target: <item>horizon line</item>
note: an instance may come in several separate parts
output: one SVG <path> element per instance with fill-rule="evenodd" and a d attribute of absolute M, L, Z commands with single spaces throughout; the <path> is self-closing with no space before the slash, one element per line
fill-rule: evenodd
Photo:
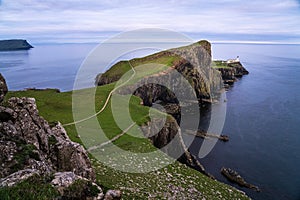
<path fill-rule="evenodd" d="M 257 41 L 237 40 L 213 40 L 202 39 L 198 40 L 194 40 L 193 42 L 201 41 L 202 40 L 206 40 L 212 44 L 256 44 L 275 45 L 300 45 L 300 42 L 286 42 L 266 41 Z M 38 44 L 36 45 L 43 44 L 99 44 L 103 43 L 103 41 L 99 42 L 93 41 L 72 41 L 68 42 L 58 41 L 44 41 L 40 42 L 32 42 L 32 44 Z M 185 41 L 166 41 L 162 42 L 156 41 L 149 41 L 141 42 L 143 41 L 131 42 L 125 42 L 119 41 L 121 42 L 112 42 L 116 44 L 120 43 L 180 43 Z M 31 41 L 28 39 L 24 39 L 26 40 L 29 42 Z"/>

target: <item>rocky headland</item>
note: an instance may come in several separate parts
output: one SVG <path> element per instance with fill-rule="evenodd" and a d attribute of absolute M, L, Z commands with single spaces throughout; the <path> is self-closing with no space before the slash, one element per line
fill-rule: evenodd
<path fill-rule="evenodd" d="M 33 46 L 29 44 L 26 40 L 18 39 L 13 39 L 11 40 L 0 40 L 0 51 L 6 51 L 23 50 L 27 50 L 33 48 Z"/>
<path fill-rule="evenodd" d="M 178 160 L 196 169 L 209 176 L 201 164 L 190 152 L 181 139 L 183 134 L 179 128 L 180 121 L 182 112 L 188 112 L 188 107 L 180 107 L 177 96 L 170 90 L 175 87 L 179 94 L 186 94 L 187 88 L 181 87 L 182 83 L 181 79 L 177 77 L 172 77 L 172 72 L 177 70 L 189 82 L 196 94 L 197 102 L 192 102 L 198 104 L 201 114 L 210 109 L 210 104 L 218 99 L 220 92 L 225 87 L 223 83 L 234 82 L 240 77 L 248 73 L 241 63 L 235 63 L 221 67 L 216 68 L 212 67 L 211 52 L 211 44 L 207 41 L 200 41 L 191 45 L 172 49 L 154 54 L 143 58 L 133 59 L 129 61 L 133 66 L 150 62 L 155 62 L 164 58 L 174 58 L 168 69 L 142 78 L 138 82 L 133 85 L 126 86 L 118 90 L 118 93 L 123 95 L 130 94 L 134 94 L 142 99 L 142 104 L 146 106 L 151 106 L 158 101 L 164 108 L 168 114 L 172 116 L 175 120 L 168 118 L 163 128 L 159 130 L 155 127 L 161 123 L 159 119 L 152 121 L 147 124 L 151 128 L 143 129 L 145 136 L 154 135 L 149 138 L 156 147 L 161 149 L 177 137 L 176 148 L 172 149 L 163 149 L 168 155 L 172 156 L 180 149 L 185 152 Z M 114 82 L 120 79 L 123 74 L 116 70 L 125 71 L 127 61 L 121 61 L 111 67 L 107 72 L 99 74 L 96 78 L 96 85 L 100 86 Z M 203 138 L 210 137 L 215 137 L 215 135 L 206 132 L 202 130 L 195 135 Z M 228 137 L 223 135 L 218 138 L 223 141 L 228 141 Z M 201 119 L 208 116 L 200 115 Z M 191 104 L 188 101 L 183 104 Z M 167 89 L 164 85 L 169 84 Z M 179 137 L 174 136 L 179 135 Z"/>

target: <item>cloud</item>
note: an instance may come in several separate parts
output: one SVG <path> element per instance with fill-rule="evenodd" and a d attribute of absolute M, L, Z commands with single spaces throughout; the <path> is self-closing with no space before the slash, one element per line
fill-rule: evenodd
<path fill-rule="evenodd" d="M 299 2 L 291 0 L 249 1 L 227 0 L 223 1 L 211 0 L 212 1 L 196 0 L 187 1 L 171 0 L 162 1 L 154 0 L 150 1 L 130 0 L 126 1 L 116 0 L 103 0 L 99 1 L 89 0 L 59 0 L 61 1 L 47 0 L 42 1 L 36 0 L 3 0 L 0 4 L 0 33 L 1 37 L 26 37 L 44 40 L 70 40 L 96 40 L 109 37 L 107 33 L 112 33 L 141 28 L 165 28 L 187 33 L 193 33 L 214 34 L 222 37 L 222 33 L 228 37 L 230 34 L 241 35 L 275 35 L 300 41 L 300 15 Z"/>

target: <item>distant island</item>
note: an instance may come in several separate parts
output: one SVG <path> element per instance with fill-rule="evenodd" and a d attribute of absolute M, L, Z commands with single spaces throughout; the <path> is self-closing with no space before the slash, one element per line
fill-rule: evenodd
<path fill-rule="evenodd" d="M 33 46 L 29 44 L 26 40 L 18 39 L 12 39 L 10 40 L 0 40 L 0 51 L 6 51 L 23 50 L 27 50 L 33 48 Z"/>

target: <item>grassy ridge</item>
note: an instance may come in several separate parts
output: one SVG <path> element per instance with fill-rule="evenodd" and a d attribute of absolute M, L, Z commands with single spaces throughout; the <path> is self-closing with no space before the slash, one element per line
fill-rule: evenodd
<path fill-rule="evenodd" d="M 128 61 L 121 61 L 113 65 L 111 68 L 101 75 L 103 77 L 118 77 L 118 79 L 124 74 L 130 70 L 131 68 L 130 64 L 134 67 L 136 67 L 142 65 L 151 63 L 156 64 L 158 63 L 162 65 L 171 66 L 177 61 L 181 59 L 179 56 L 173 55 L 167 52 L 160 52 L 145 57 L 139 58 L 135 58 Z"/>

